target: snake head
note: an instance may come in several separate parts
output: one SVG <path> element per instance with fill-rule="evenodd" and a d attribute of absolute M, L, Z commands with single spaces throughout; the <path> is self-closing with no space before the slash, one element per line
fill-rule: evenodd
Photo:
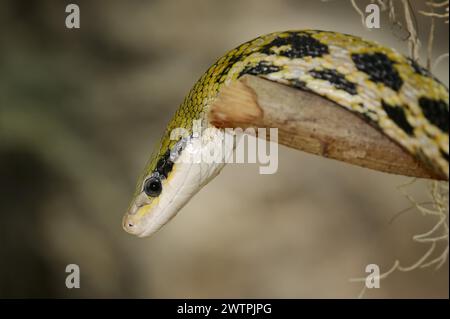
<path fill-rule="evenodd" d="M 123 219 L 123 227 L 128 233 L 143 237 L 149 236 L 157 231 L 176 215 L 177 213 L 199 189 L 193 164 L 180 163 L 174 166 L 170 175 L 166 178 L 157 173 L 153 173 L 145 178 L 142 184 L 138 186 L 137 194 L 134 197 L 128 210 Z"/>
<path fill-rule="evenodd" d="M 219 173 L 224 163 L 198 161 L 196 155 L 204 149 L 201 141 L 193 137 L 180 140 L 178 143 L 157 160 L 151 162 L 157 162 L 155 168 L 149 167 L 145 170 L 150 173 L 146 174 L 141 178 L 130 206 L 123 219 L 123 226 L 124 230 L 139 237 L 144 237 L 152 235 L 173 218 L 184 205 L 205 185 L 214 177 Z"/>

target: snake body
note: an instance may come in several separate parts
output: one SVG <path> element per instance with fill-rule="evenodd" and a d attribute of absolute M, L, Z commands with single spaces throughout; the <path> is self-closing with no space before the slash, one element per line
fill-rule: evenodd
<path fill-rule="evenodd" d="M 185 146 L 169 137 L 175 128 L 183 128 L 191 134 L 194 120 L 200 120 L 210 126 L 206 113 L 222 87 L 228 85 L 245 74 L 254 75 L 292 87 L 309 91 L 324 97 L 360 116 L 433 170 L 448 177 L 449 132 L 449 100 L 448 89 L 427 70 L 414 61 L 391 49 L 355 36 L 333 32 L 312 30 L 302 30 L 271 33 L 246 42 L 232 50 L 219 59 L 198 80 L 176 112 L 138 182 L 134 199 L 124 220 L 124 227 L 128 232 L 143 236 L 154 232 L 171 218 L 205 182 L 217 173 L 211 172 L 187 193 L 183 195 L 180 186 L 166 201 L 160 198 L 166 188 L 174 188 L 171 177 L 177 169 L 174 158 L 182 152 Z M 187 172 L 183 180 L 183 188 L 188 178 Z M 171 216 L 161 217 L 163 213 Z M 167 208 L 173 204 L 173 209 Z"/>

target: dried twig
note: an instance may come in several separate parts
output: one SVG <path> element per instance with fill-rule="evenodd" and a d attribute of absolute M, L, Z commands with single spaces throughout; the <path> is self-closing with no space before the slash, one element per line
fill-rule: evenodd
<path fill-rule="evenodd" d="M 414 22 L 414 18 L 409 1 L 410 0 L 401 0 L 403 7 L 404 11 L 404 15 L 406 22 L 406 26 L 409 33 L 408 42 L 409 47 L 410 51 L 410 55 L 413 60 L 418 60 L 420 56 L 420 51 L 421 43 L 418 37 L 418 34 Z"/>
<path fill-rule="evenodd" d="M 431 17 L 430 28 L 428 37 L 427 54 L 427 62 L 426 64 L 428 69 L 431 70 L 432 64 L 432 55 L 434 39 L 435 27 L 435 17 Z M 434 11 L 433 0 L 428 4 L 431 6 L 432 13 L 434 13 Z"/>
<path fill-rule="evenodd" d="M 449 252 L 448 242 L 449 238 L 448 213 L 448 183 L 434 182 L 431 185 L 431 198 L 433 199 L 434 209 L 427 208 L 423 205 L 418 204 L 405 190 L 404 193 L 405 196 L 416 209 L 424 215 L 437 217 L 437 221 L 429 231 L 413 236 L 413 241 L 420 244 L 429 244 L 428 250 L 415 262 L 409 266 L 402 266 L 399 260 L 396 260 L 391 268 L 387 271 L 379 275 L 376 279 L 380 281 L 387 278 L 396 271 L 407 272 L 430 267 L 434 265 L 436 270 L 441 268 L 448 258 Z M 431 259 L 439 242 L 447 243 L 444 249 L 437 257 Z M 349 282 L 365 282 L 366 278 L 352 278 Z M 358 297 L 361 298 L 363 297 L 367 287 L 364 285 Z M 403 189 L 412 183 L 409 183 L 400 187 Z"/>
<path fill-rule="evenodd" d="M 401 266 L 400 261 L 396 260 L 391 268 L 379 276 L 379 280 L 385 279 L 395 271 L 407 272 L 420 268 L 427 268 L 433 266 L 438 270 L 448 260 L 449 252 L 448 200 L 449 196 L 448 183 L 443 183 L 433 182 L 430 187 L 432 208 L 427 208 L 429 202 L 421 203 L 417 203 L 414 198 L 405 192 L 403 193 L 412 205 L 402 212 L 406 212 L 414 208 L 425 216 L 434 216 L 437 220 L 434 226 L 427 232 L 413 236 L 413 241 L 417 243 L 430 245 L 426 253 L 419 258 L 415 263 L 407 267 Z M 445 23 L 448 23 L 449 11 L 449 1 L 437 2 L 431 0 L 425 4 L 430 8 L 430 12 L 424 11 L 419 11 L 419 13 L 430 18 L 430 28 L 427 43 L 427 67 L 431 70 L 435 69 L 443 60 L 449 57 L 448 53 L 440 55 L 433 63 L 432 61 L 434 37 L 436 26 L 436 19 L 446 18 Z M 419 59 L 420 42 L 417 31 L 411 6 L 409 0 L 401 0 L 407 30 L 409 34 L 407 38 L 411 57 L 415 60 Z M 394 25 L 403 26 L 397 17 L 394 4 L 392 0 L 386 0 L 382 9 L 387 8 L 389 11 L 389 20 Z M 442 252 L 435 258 L 430 258 L 435 251 L 438 242 L 444 242 L 446 245 Z M 362 298 L 368 287 L 364 286 L 361 291 L 358 297 Z M 364 282 L 366 278 L 356 278 L 350 280 L 353 282 Z M 352 4 L 361 16 L 362 11 L 357 6 L 354 0 Z M 438 13 L 434 10 L 445 8 L 446 13 Z"/>
<path fill-rule="evenodd" d="M 362 25 L 366 26 L 365 25 L 365 16 L 363 12 L 358 6 L 356 3 L 356 0 L 351 0 L 351 3 L 355 10 L 360 16 L 361 17 Z"/>
<path fill-rule="evenodd" d="M 437 58 L 436 59 L 432 66 L 432 70 L 435 70 L 440 63 L 445 59 L 448 59 L 449 57 L 449 53 L 445 53 L 441 55 Z"/>

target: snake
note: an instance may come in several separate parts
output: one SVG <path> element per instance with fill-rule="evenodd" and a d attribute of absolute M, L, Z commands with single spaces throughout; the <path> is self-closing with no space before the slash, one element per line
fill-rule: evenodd
<path fill-rule="evenodd" d="M 424 164 L 448 178 L 449 170 L 449 95 L 448 88 L 429 71 L 414 60 L 390 48 L 354 35 L 318 30 L 292 30 L 267 34 L 241 44 L 218 59 L 198 80 L 183 101 L 167 126 L 137 182 L 134 195 L 121 225 L 128 233 L 141 237 L 152 235 L 173 218 L 198 191 L 218 174 L 225 163 L 200 163 L 187 160 L 196 148 L 203 145 L 204 138 L 198 143 L 200 138 L 194 128 L 196 122 L 201 124 L 201 131 L 215 126 L 208 120 L 208 111 L 222 89 L 247 74 L 316 94 L 359 116 Z M 184 132 L 175 138 L 171 134 L 178 129 Z M 215 140 L 210 136 L 209 142 Z"/>

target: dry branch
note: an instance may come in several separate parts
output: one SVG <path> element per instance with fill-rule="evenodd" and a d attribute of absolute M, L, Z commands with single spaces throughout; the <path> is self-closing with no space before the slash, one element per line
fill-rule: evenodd
<path fill-rule="evenodd" d="M 391 140 L 358 116 L 331 101 L 312 93 L 299 90 L 254 76 L 246 75 L 239 80 L 221 90 L 216 101 L 211 107 L 209 114 L 210 120 L 215 126 L 225 128 L 278 128 L 278 143 L 310 153 L 346 162 L 352 164 L 384 172 L 409 176 L 445 180 L 446 177 L 427 168 L 396 143 Z"/>

